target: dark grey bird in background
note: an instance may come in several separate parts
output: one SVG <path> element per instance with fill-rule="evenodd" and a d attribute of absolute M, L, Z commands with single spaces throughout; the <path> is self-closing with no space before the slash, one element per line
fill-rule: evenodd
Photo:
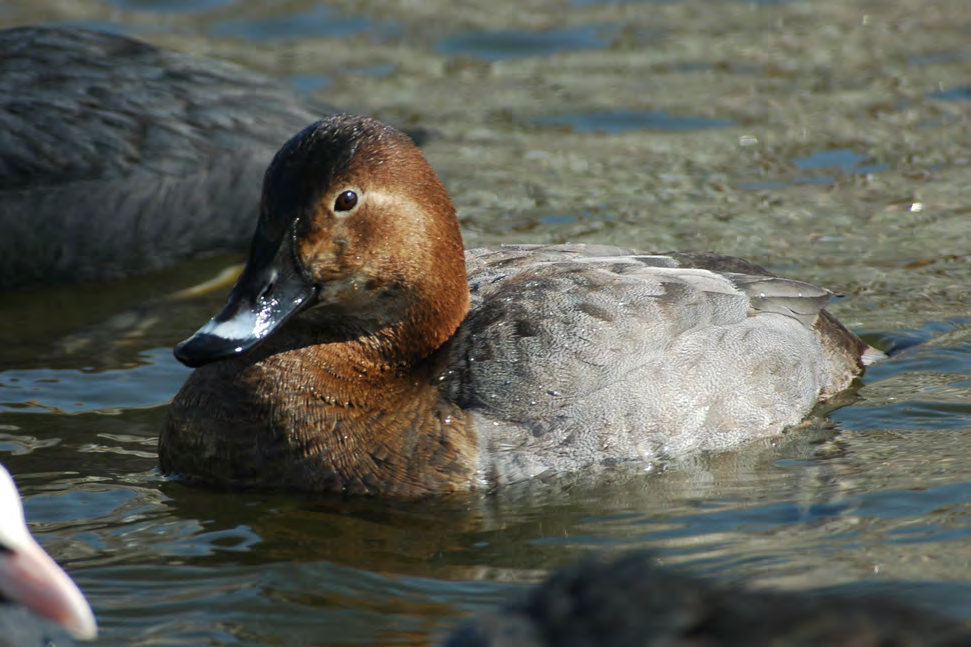
<path fill-rule="evenodd" d="M 819 645 L 852 647 L 876 646 L 895 647 L 971 645 L 971 626 L 892 599 L 871 596 L 860 598 L 820 594 L 746 589 L 711 582 L 656 566 L 652 554 L 637 551 L 617 557 L 593 556 L 561 569 L 521 598 L 486 613 L 459 629 L 446 643 L 446 647 L 713 647 L 771 645 L 778 647 L 814 647 Z"/>
<path fill-rule="evenodd" d="M 76 28 L 32 26 L 0 30 L 0 290 L 113 279 L 148 272 L 194 257 L 247 248 L 255 226 L 263 171 L 280 145 L 307 124 L 337 110 L 300 95 L 281 82 L 232 64 L 166 50 L 126 37 Z"/>

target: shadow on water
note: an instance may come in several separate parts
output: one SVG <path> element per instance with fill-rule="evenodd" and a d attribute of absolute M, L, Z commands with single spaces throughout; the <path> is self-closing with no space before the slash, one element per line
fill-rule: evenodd
<path fill-rule="evenodd" d="M 202 13 L 213 10 L 227 7 L 233 4 L 233 0 L 109 0 L 110 6 L 123 10 L 138 11 L 152 11 L 164 14 L 169 13 Z"/>
<path fill-rule="evenodd" d="M 468 56 L 490 61 L 537 56 L 546 56 L 561 52 L 589 49 L 601 49 L 608 46 L 619 30 L 617 25 L 591 25 L 580 27 L 534 31 L 513 31 L 475 32 L 448 37 L 437 44 L 436 48 L 440 53 L 452 56 Z"/>
<path fill-rule="evenodd" d="M 251 12 L 252 17 L 227 18 L 217 23 L 213 29 L 213 35 L 239 37 L 252 40 L 266 40 L 304 38 L 333 38 L 348 37 L 364 33 L 379 33 L 383 31 L 395 29 L 395 26 L 387 23 L 378 24 L 363 16 L 345 16 L 324 5 L 318 5 L 305 11 L 279 15 L 275 11 Z"/>
<path fill-rule="evenodd" d="M 728 127 L 734 124 L 728 119 L 693 117 L 674 115 L 661 111 L 610 110 L 610 111 L 541 116 L 534 119 L 533 123 L 540 125 L 566 126 L 578 132 L 591 132 L 614 133 L 637 129 L 644 129 L 660 131 L 681 131 Z"/>
<path fill-rule="evenodd" d="M 862 176 L 889 171 L 891 167 L 888 163 L 874 163 L 869 156 L 844 148 L 831 148 L 811 152 L 807 155 L 789 160 L 792 166 L 808 173 L 794 176 L 791 181 L 775 180 L 739 183 L 739 188 L 754 191 L 779 189 L 795 184 L 818 184 L 831 185 L 837 182 L 840 176 L 834 175 L 833 170 L 844 176 Z"/>
<path fill-rule="evenodd" d="M 927 98 L 931 99 L 951 101 L 966 101 L 971 100 L 971 86 L 961 86 L 963 87 L 958 87 L 941 90 L 927 94 Z"/>

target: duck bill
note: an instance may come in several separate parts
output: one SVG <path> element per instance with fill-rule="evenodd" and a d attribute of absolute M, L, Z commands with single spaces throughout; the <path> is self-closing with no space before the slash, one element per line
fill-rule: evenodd
<path fill-rule="evenodd" d="M 4 597 L 22 605 L 38 616 L 46 618 L 63 626 L 76 638 L 82 640 L 93 640 L 97 635 L 97 626 L 92 610 L 84 596 L 73 581 L 34 540 L 30 539 L 0 554 L 0 591 Z"/>
<path fill-rule="evenodd" d="M 285 240 L 277 248 L 275 254 L 252 254 L 246 268 L 235 285 L 223 310 L 190 337 L 175 347 L 174 354 L 181 363 L 194 368 L 242 353 L 256 346 L 291 317 L 316 302 L 316 285 L 306 279 L 299 266 L 290 243 Z"/>

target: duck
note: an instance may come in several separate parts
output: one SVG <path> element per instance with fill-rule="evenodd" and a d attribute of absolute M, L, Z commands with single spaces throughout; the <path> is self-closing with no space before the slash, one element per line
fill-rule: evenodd
<path fill-rule="evenodd" d="M 52 623 L 64 628 L 74 638 L 86 641 L 96 639 L 98 632 L 96 619 L 86 598 L 71 578 L 44 550 L 31 535 L 25 521 L 22 503 L 14 481 L 7 469 L 0 464 L 0 510 L 4 511 L 0 524 L 0 625 L 3 629 L 0 639 L 0 644 L 9 644 L 24 647 L 28 645 L 51 645 L 50 630 L 46 625 Z"/>
<path fill-rule="evenodd" d="M 108 281 L 148 273 L 194 258 L 246 250 L 255 221 L 262 173 L 280 145 L 308 123 L 337 111 L 333 107 L 297 93 L 277 80 L 230 63 L 164 49 L 132 38 L 78 27 L 30 25 L 0 30 L 0 221 L 0 290 L 9 291 Z"/>
<path fill-rule="evenodd" d="M 495 609 L 484 611 L 452 633 L 444 647 L 625 647 L 635 645 L 785 645 L 791 647 L 825 645 L 849 647 L 863 645 L 965 645 L 971 643 L 971 625 L 884 595 L 852 596 L 829 593 L 762 590 L 710 581 L 657 564 L 661 559 L 649 551 L 637 550 L 618 554 L 595 553 L 558 569 L 541 583 Z"/>
<path fill-rule="evenodd" d="M 339 114 L 308 126 L 283 145 L 267 169 L 251 254 L 223 309 L 173 350 L 177 360 L 194 369 L 173 399 L 158 438 L 161 472 L 195 483 L 229 489 L 276 489 L 411 498 L 493 489 L 513 483 L 635 460 L 649 466 L 700 452 L 728 450 L 753 439 L 775 436 L 804 420 L 819 403 L 846 389 L 880 355 L 824 309 L 833 293 L 806 283 L 779 277 L 748 261 L 709 252 L 660 254 L 593 244 L 535 245 L 513 244 L 464 250 L 455 206 L 421 151 L 402 132 L 369 117 Z"/>

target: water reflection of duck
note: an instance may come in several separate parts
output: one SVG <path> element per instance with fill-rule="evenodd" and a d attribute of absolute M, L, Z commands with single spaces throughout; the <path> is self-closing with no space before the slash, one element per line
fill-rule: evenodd
<path fill-rule="evenodd" d="M 744 260 L 704 253 L 659 255 L 596 245 L 517 246 L 464 250 L 454 207 L 427 160 L 405 135 L 372 119 L 340 115 L 308 127 L 283 146 L 266 173 L 260 218 L 248 263 L 222 312 L 176 349 L 177 358 L 197 369 L 176 397 L 158 445 L 162 469 L 218 485 L 415 496 L 495 486 L 609 462 L 654 459 L 732 447 L 751 438 L 775 435 L 804 419 L 819 402 L 846 388 L 877 353 L 821 309 L 831 297 L 827 290 L 777 277 Z"/>
<path fill-rule="evenodd" d="M 880 597 L 856 598 L 841 596 L 749 590 L 710 582 L 655 566 L 651 555 L 639 551 L 616 558 L 590 557 L 555 573 L 520 599 L 483 614 L 454 633 L 445 646 L 449 647 L 614 647 L 641 645 L 784 645 L 790 647 L 825 645 L 839 646 L 886 645 L 971 645 L 971 626 L 894 600 Z"/>
<path fill-rule="evenodd" d="M 24 521 L 23 508 L 15 485 L 8 471 L 0 465 L 0 574 L 0 645 L 15 645 L 19 647 L 28 647 L 54 644 L 49 638 L 51 628 L 30 613 L 65 627 L 76 638 L 90 640 L 97 636 L 97 627 L 92 611 L 83 595 L 71 579 L 32 538 Z"/>
<path fill-rule="evenodd" d="M 334 110 L 299 95 L 280 82 L 232 64 L 161 49 L 131 38 L 76 28 L 32 26 L 0 30 L 0 220 L 0 290 L 117 278 L 154 270 L 188 258 L 244 248 L 251 238 L 261 176 L 276 149 L 296 130 Z"/>

